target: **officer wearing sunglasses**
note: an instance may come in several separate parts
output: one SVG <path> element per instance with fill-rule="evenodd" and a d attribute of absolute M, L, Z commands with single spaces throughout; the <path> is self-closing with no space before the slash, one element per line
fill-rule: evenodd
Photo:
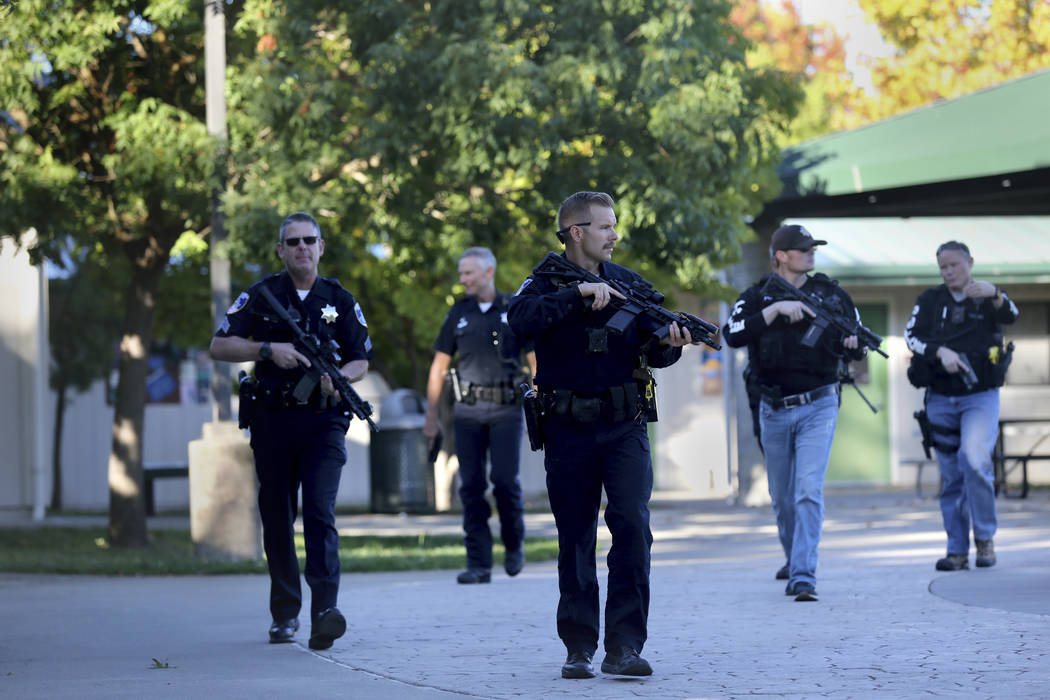
<path fill-rule="evenodd" d="M 310 397 L 301 403 L 292 393 L 310 361 L 294 348 L 292 330 L 279 320 L 257 290 L 264 285 L 290 313 L 304 332 L 338 344 L 343 364 L 340 371 L 353 383 L 365 375 L 373 351 L 365 317 L 354 297 L 335 280 L 318 276 L 318 264 L 325 248 L 318 222 L 309 213 L 290 214 L 281 224 L 276 251 L 286 268 L 250 286 L 230 307 L 211 344 L 211 357 L 226 362 L 255 362 L 257 404 L 251 424 L 251 441 L 259 484 L 259 503 L 264 543 L 271 580 L 269 642 L 291 642 L 297 629 L 302 598 L 293 529 L 301 486 L 306 557 L 305 578 L 311 589 L 311 649 L 328 649 L 346 630 L 346 620 L 337 607 L 340 570 L 334 508 L 342 467 L 346 461 L 345 434 L 351 420 L 335 407 L 333 382 L 326 374 Z"/>
<path fill-rule="evenodd" d="M 545 414 L 543 433 L 547 489 L 559 536 L 557 631 L 568 653 L 560 674 L 568 679 L 594 678 L 592 660 L 600 640 L 599 586 L 595 550 L 602 490 L 608 497 L 604 516 L 613 540 L 608 556 L 608 578 L 602 672 L 614 675 L 649 676 L 653 668 L 640 654 L 647 639 L 651 535 L 648 507 L 653 481 L 647 423 L 655 418 L 650 367 L 668 367 L 680 359 L 683 345 L 693 342 L 688 332 L 672 323 L 666 335 L 651 321 L 640 316 L 620 333 L 609 331 L 608 323 L 616 311 L 610 300 L 621 293 L 605 282 L 560 285 L 546 276 L 531 275 L 509 304 L 508 320 L 517 337 L 534 344 L 537 360 L 536 384 Z M 603 192 L 579 192 L 565 199 L 558 211 L 558 238 L 565 246 L 564 258 L 606 280 L 632 286 L 646 284 L 638 273 L 610 261 L 619 236 L 613 198 Z"/>

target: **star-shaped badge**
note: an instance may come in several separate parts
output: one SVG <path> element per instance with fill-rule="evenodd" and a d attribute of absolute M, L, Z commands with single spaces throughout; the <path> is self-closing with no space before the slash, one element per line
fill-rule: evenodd
<path fill-rule="evenodd" d="M 330 324 L 335 323 L 338 317 L 337 309 L 330 304 L 323 307 L 321 315 L 323 320 Z"/>

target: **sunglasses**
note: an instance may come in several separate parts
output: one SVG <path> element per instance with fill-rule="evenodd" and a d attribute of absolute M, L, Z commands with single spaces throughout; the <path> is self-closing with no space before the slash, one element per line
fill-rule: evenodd
<path fill-rule="evenodd" d="M 302 237 L 290 237 L 283 240 L 282 245 L 293 248 L 298 247 L 300 240 L 308 246 L 315 244 L 320 239 L 316 236 L 306 236 Z"/>
<path fill-rule="evenodd" d="M 592 222 L 582 222 L 578 223 L 572 224 L 556 232 L 557 235 L 563 235 L 571 230 L 572 227 L 583 227 L 590 226 Z"/>

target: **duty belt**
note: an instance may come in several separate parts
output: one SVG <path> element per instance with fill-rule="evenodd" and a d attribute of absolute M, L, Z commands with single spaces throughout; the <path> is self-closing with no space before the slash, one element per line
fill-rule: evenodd
<path fill-rule="evenodd" d="M 320 396 L 318 391 L 308 402 L 300 402 L 294 397 L 293 392 L 295 385 L 291 383 L 277 384 L 261 382 L 256 396 L 260 406 L 268 409 L 281 408 L 304 408 L 317 411 L 326 410 L 334 405 L 334 401 L 328 397 Z"/>
<path fill-rule="evenodd" d="M 501 385 L 494 385 L 490 386 L 471 384 L 468 391 L 471 397 L 476 400 L 488 401 L 501 404 L 511 404 L 517 402 L 517 395 L 515 391 L 512 387 Z"/>
<path fill-rule="evenodd" d="M 568 417 L 578 424 L 587 424 L 602 420 L 617 422 L 634 419 L 641 415 L 638 386 L 633 381 L 624 385 L 612 387 L 597 394 L 586 394 L 563 389 L 541 390 L 541 398 L 545 410 L 549 415 Z"/>
<path fill-rule="evenodd" d="M 771 397 L 767 395 L 763 395 L 763 400 L 767 401 L 773 409 L 779 409 L 803 406 L 816 400 L 833 394 L 837 394 L 840 386 L 836 383 L 820 387 L 811 391 L 782 397 Z"/>

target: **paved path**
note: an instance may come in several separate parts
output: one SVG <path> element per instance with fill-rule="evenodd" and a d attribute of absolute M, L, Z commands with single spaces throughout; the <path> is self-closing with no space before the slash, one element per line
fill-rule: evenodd
<path fill-rule="evenodd" d="M 772 576 L 782 562 L 769 508 L 749 509 L 659 496 L 652 515 L 655 535 L 650 636 L 644 654 L 655 668 L 651 679 L 564 680 L 558 674 L 565 653 L 555 635 L 556 575 L 554 563 L 531 564 L 514 580 L 497 571 L 491 585 L 458 586 L 451 571 L 344 575 L 340 606 L 350 620 L 350 633 L 324 653 L 306 650 L 306 628 L 293 645 L 265 644 L 267 579 L 260 576 L 152 578 L 59 577 L 0 574 L 0 697 L 23 698 L 432 698 L 691 698 L 1050 697 L 1050 494 L 1039 492 L 1025 501 L 1000 500 L 999 564 L 992 569 L 939 573 L 931 565 L 945 550 L 937 504 L 900 493 L 832 493 L 829 498 L 818 580 L 820 603 L 795 603 Z M 455 531 L 456 516 L 361 516 L 340 519 L 347 530 Z M 530 529 L 549 532 L 549 516 L 532 515 Z"/>

